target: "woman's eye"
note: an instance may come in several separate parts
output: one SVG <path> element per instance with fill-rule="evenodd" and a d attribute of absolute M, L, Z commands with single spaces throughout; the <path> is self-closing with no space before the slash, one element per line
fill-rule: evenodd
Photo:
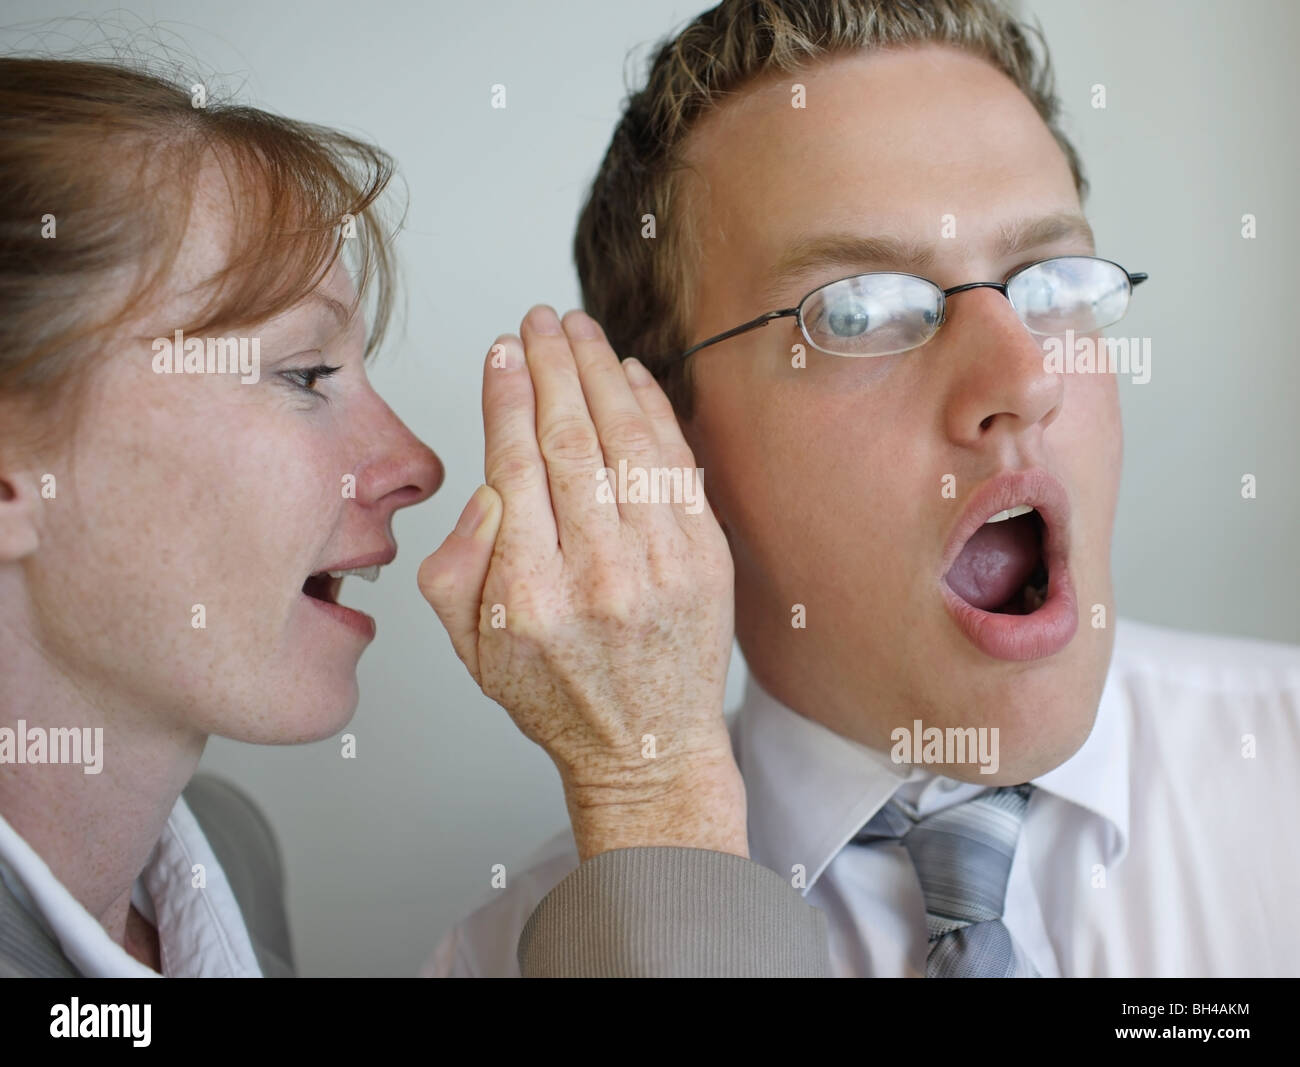
<path fill-rule="evenodd" d="M 289 370 L 281 372 L 284 377 L 303 390 L 315 394 L 319 394 L 315 387 L 317 381 L 330 377 L 342 367 L 321 364 L 313 367 Z"/>

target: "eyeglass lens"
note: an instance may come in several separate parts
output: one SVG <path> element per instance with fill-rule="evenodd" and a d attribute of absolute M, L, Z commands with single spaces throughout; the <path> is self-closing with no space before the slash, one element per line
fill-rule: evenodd
<path fill-rule="evenodd" d="M 800 324 L 810 344 L 826 353 L 844 356 L 871 356 L 898 353 L 923 344 L 937 331 L 943 312 L 944 294 L 936 285 L 917 276 L 895 273 L 873 273 L 835 281 L 811 293 L 800 306 Z M 1007 297 L 1029 330 L 1041 334 L 1057 334 L 1068 329 L 1083 333 L 1110 326 L 1125 314 L 1132 291 L 1128 276 L 1119 265 L 1089 257 L 1061 257 L 1037 263 L 1013 275 L 1007 284 Z"/>

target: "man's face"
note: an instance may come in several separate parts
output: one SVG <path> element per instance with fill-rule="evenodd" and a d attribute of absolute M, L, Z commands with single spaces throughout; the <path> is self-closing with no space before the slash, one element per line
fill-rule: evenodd
<path fill-rule="evenodd" d="M 894 727 L 999 727 L 999 773 L 982 776 L 975 762 L 933 768 L 954 777 L 992 785 L 1024 781 L 1058 765 L 1079 748 L 1091 728 L 1111 652 L 1113 617 L 1109 554 L 1122 451 L 1116 380 L 1110 375 L 1048 373 L 1041 338 L 1028 332 L 1002 293 L 981 287 L 951 296 L 943 328 L 919 349 L 877 358 L 834 357 L 812 350 L 789 317 L 692 356 L 696 408 L 687 432 L 736 559 L 738 635 L 752 672 L 776 698 L 847 737 L 888 752 Z M 1036 259 L 1094 252 L 1086 227 L 1027 233 L 1038 220 L 1082 215 L 1067 159 L 1025 95 L 989 63 L 954 49 L 930 47 L 836 57 L 793 77 L 759 82 L 707 117 L 692 135 L 687 199 L 698 223 L 702 253 L 690 333 L 696 342 L 770 310 L 795 306 L 810 289 L 851 274 L 890 270 L 921 274 L 945 289 L 973 281 L 997 281 Z M 975 622 L 1005 639 L 980 638 L 958 623 L 944 575 L 973 497 L 1001 473 L 1034 470 L 1058 480 L 1067 500 L 1046 536 L 1057 552 L 1049 602 L 1032 615 Z M 919 261 L 885 250 L 781 272 L 792 251 L 820 238 L 892 238 L 923 253 Z M 806 108 L 792 107 L 794 82 L 805 86 Z M 1094 605 L 1105 606 L 1105 626 L 1093 627 Z M 1030 239 L 1007 248 L 1016 231 Z"/>

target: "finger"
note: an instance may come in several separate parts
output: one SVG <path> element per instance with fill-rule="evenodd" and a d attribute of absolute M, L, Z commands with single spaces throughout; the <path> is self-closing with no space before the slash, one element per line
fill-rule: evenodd
<path fill-rule="evenodd" d="M 421 593 L 434 609 L 450 636 L 454 649 L 476 682 L 481 684 L 478 654 L 479 625 L 483 592 L 503 514 L 502 499 L 491 487 L 484 485 L 475 491 L 452 532 L 437 550 L 422 562 L 416 577 Z"/>
<path fill-rule="evenodd" d="M 641 479 L 643 486 L 661 488 L 661 451 L 657 432 L 634 395 L 629 381 L 598 323 L 579 309 L 566 314 L 563 324 L 578 369 L 581 385 L 598 436 L 606 467 L 613 471 L 620 485 L 613 487 L 621 518 L 632 525 L 650 529 L 661 523 L 677 526 L 670 513 L 671 499 L 654 491 L 649 501 L 641 499 L 642 494 L 616 492 L 624 481 L 624 472 Z"/>
<path fill-rule="evenodd" d="M 554 311 L 547 306 L 533 307 L 521 325 L 521 334 L 535 392 L 537 409 L 536 438 L 545 464 L 561 548 L 603 542 L 602 532 L 618 528 L 618 510 L 599 500 L 597 493 L 606 465 L 568 340 Z"/>
<path fill-rule="evenodd" d="M 622 368 L 635 398 L 657 435 L 662 462 L 669 467 L 681 470 L 683 494 L 679 505 L 672 509 L 675 518 L 689 534 L 698 532 L 701 522 L 711 526 L 716 522 L 704 493 L 703 474 L 697 466 L 691 449 L 685 439 L 670 401 L 648 370 L 633 356 L 623 361 Z"/>
<path fill-rule="evenodd" d="M 559 540 L 545 464 L 538 445 L 535 395 L 521 340 L 513 335 L 501 335 L 493 345 L 485 362 L 482 400 L 485 438 L 485 482 L 499 494 L 503 505 L 502 542 L 514 553 L 524 544 L 535 545 L 538 552 L 557 552 Z"/>

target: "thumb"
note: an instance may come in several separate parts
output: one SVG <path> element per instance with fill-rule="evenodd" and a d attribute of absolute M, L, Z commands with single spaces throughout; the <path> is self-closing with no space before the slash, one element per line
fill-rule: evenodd
<path fill-rule="evenodd" d="M 478 634 L 481 600 L 502 516 L 502 498 L 491 488 L 483 484 L 475 491 L 453 530 L 438 549 L 423 561 L 418 571 L 418 582 L 421 593 L 436 612 L 450 636 L 454 649 L 475 680 L 479 683 Z"/>

